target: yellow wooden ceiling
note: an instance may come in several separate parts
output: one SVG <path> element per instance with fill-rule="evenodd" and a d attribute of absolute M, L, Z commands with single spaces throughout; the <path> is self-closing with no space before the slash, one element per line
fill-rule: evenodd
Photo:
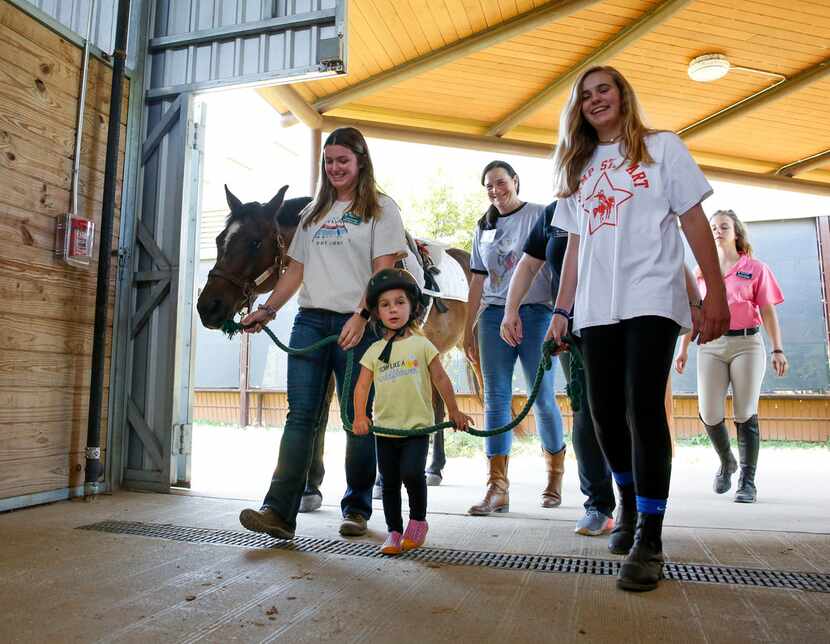
<path fill-rule="evenodd" d="M 348 8 L 348 74 L 293 86 L 310 105 L 448 47 L 551 6 L 577 6 L 576 11 L 432 69 L 321 111 L 327 116 L 438 131 L 485 136 L 492 126 L 514 113 L 547 86 L 649 12 L 664 4 L 664 0 L 555 0 L 350 0 Z M 702 164 L 760 173 L 772 173 L 786 164 L 830 150 L 830 0 L 693 0 L 606 61 L 620 69 L 634 85 L 652 128 L 679 130 L 780 81 L 775 77 L 733 68 L 725 78 L 709 83 L 693 82 L 686 73 L 689 60 L 704 53 L 726 54 L 732 65 L 781 74 L 788 79 L 824 62 L 823 70 L 809 84 L 747 111 L 721 125 L 706 128 L 687 138 L 687 144 Z M 502 137 L 547 144 L 555 142 L 559 115 L 568 91 L 562 89 Z M 830 153 L 821 167 L 797 174 L 799 179 L 830 183 Z"/>

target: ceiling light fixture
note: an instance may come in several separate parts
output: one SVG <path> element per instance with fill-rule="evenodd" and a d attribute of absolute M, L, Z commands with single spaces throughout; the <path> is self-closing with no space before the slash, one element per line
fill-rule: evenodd
<path fill-rule="evenodd" d="M 719 54 L 706 54 L 697 57 L 690 61 L 688 68 L 688 75 L 692 80 L 700 82 L 708 82 L 720 79 L 726 75 L 730 69 L 730 63 L 726 56 Z"/>

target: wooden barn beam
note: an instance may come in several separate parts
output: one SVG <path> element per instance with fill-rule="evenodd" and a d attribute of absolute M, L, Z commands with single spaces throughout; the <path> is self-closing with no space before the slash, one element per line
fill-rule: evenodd
<path fill-rule="evenodd" d="M 552 81 L 546 88 L 528 100 L 523 102 L 521 107 L 491 127 L 486 134 L 492 136 L 501 136 L 524 121 L 561 92 L 567 89 L 582 72 L 591 67 L 603 64 L 632 44 L 669 19 L 693 1 L 691 0 L 665 0 L 616 35 L 601 45 L 591 54 Z"/>
<path fill-rule="evenodd" d="M 732 169 L 719 168 L 714 166 L 700 165 L 701 169 L 708 178 L 746 185 L 795 191 L 822 196 L 830 196 L 830 182 L 825 183 L 820 181 L 804 180 L 764 173 L 750 172 Z"/>
<path fill-rule="evenodd" d="M 768 104 L 800 90 L 830 75 L 830 58 L 809 68 L 786 80 L 782 81 L 749 96 L 696 122 L 677 131 L 678 135 L 685 139 L 701 134 L 716 126 L 720 126 Z"/>
<path fill-rule="evenodd" d="M 319 112 L 312 107 L 291 85 L 274 85 L 257 90 L 260 94 L 269 104 L 278 109 L 280 104 L 287 108 L 290 112 L 297 120 L 313 130 L 322 128 L 322 117 Z"/>
<path fill-rule="evenodd" d="M 602 0 L 553 0 L 493 27 L 471 35 L 444 47 L 403 63 L 393 68 L 375 75 L 352 86 L 318 100 L 313 104 L 317 111 L 324 113 L 344 104 L 349 103 L 450 63 L 563 18 L 596 4 Z"/>
<path fill-rule="evenodd" d="M 552 154 L 554 148 L 550 145 L 473 134 L 436 130 L 414 128 L 406 126 L 382 124 L 374 122 L 325 116 L 323 130 L 330 131 L 338 127 L 349 126 L 356 127 L 367 137 L 430 145 L 451 147 L 481 151 L 489 151 L 534 157 L 549 158 Z"/>
<path fill-rule="evenodd" d="M 790 163 L 778 168 L 775 172 L 776 175 L 793 177 L 798 174 L 804 173 L 830 163 L 830 149 L 824 151 L 796 161 Z"/>

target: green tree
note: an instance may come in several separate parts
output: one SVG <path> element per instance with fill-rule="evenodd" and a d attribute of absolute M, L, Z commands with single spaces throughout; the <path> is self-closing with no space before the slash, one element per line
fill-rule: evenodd
<path fill-rule="evenodd" d="M 486 197 L 476 178 L 471 176 L 458 184 L 452 183 L 440 167 L 428 181 L 423 196 L 413 198 L 410 203 L 408 221 L 415 235 L 447 243 L 452 246 L 470 251 L 473 233 L 476 222 L 488 206 Z"/>

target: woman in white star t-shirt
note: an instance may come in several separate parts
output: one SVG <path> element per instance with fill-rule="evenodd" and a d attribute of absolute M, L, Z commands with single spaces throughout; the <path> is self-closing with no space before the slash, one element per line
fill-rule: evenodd
<path fill-rule="evenodd" d="M 570 233 L 549 337 L 559 341 L 567 332 L 567 317 L 573 306 L 574 332 L 581 335 L 589 401 L 598 439 L 620 491 L 617 521 L 608 543 L 610 552 L 627 555 L 618 578 L 618 587 L 629 590 L 652 590 L 662 575 L 662 522 L 669 490 L 672 447 L 663 399 L 678 333 L 691 327 L 703 343 L 718 337 L 728 329 L 729 313 L 716 253 L 701 204 L 713 191 L 680 139 L 673 133 L 648 130 L 643 123 L 633 88 L 613 67 L 595 67 L 584 72 L 576 81 L 561 116 L 555 163 L 556 186 L 560 201 L 552 223 Z M 688 298 L 678 219 L 709 288 L 703 303 Z"/>

